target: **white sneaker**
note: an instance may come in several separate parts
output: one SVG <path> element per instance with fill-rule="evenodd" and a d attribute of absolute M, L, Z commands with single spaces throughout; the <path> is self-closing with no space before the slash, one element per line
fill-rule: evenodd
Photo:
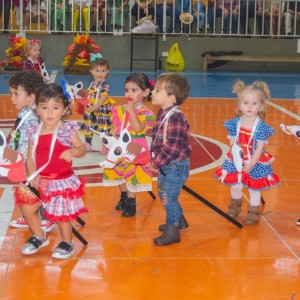
<path fill-rule="evenodd" d="M 11 220 L 9 224 L 10 224 L 11 227 L 18 228 L 29 228 L 29 227 L 24 217 L 21 217 L 15 220 Z"/>
<path fill-rule="evenodd" d="M 52 223 L 51 221 L 47 220 L 42 220 L 41 222 L 41 226 L 44 232 L 49 232 L 56 227 L 56 223 Z"/>

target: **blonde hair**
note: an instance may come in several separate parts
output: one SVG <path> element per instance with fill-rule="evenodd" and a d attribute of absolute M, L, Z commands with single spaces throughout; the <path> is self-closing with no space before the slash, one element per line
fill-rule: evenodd
<path fill-rule="evenodd" d="M 232 92 L 237 94 L 239 101 L 241 101 L 243 97 L 243 93 L 246 91 L 255 92 L 260 98 L 261 102 L 264 106 L 263 110 L 259 111 L 258 115 L 261 119 L 265 119 L 266 109 L 266 102 L 270 97 L 270 92 L 269 87 L 266 82 L 261 81 L 257 81 L 253 83 L 250 85 L 246 86 L 243 81 L 239 80 L 238 80 L 233 87 L 233 88 Z M 237 116 L 241 116 L 242 114 L 240 110 L 238 108 L 237 115 Z"/>
<path fill-rule="evenodd" d="M 29 49 L 30 50 L 33 46 L 37 45 L 41 47 L 42 43 L 42 41 L 37 39 L 32 40 L 34 39 L 30 40 L 27 41 L 29 42 L 27 42 L 25 47 L 27 54 Z"/>

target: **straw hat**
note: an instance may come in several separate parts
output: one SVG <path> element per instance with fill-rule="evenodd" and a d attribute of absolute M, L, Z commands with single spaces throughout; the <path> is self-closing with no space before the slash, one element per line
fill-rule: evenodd
<path fill-rule="evenodd" d="M 192 23 L 194 19 L 193 15 L 192 15 L 189 13 L 181 13 L 179 17 L 182 23 L 186 24 L 190 24 Z"/>
<path fill-rule="evenodd" d="M 148 20 L 152 20 L 152 15 L 147 15 L 149 16 L 146 16 L 138 20 L 136 23 L 138 26 L 142 25 L 144 21 Z"/>

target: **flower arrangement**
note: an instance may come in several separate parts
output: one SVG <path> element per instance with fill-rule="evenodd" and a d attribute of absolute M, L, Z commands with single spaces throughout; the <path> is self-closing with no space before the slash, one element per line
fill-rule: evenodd
<path fill-rule="evenodd" d="M 6 56 L 4 60 L 0 62 L 0 65 L 4 67 L 4 69 L 10 70 L 13 69 L 18 70 L 23 68 L 23 62 L 27 57 L 25 49 L 26 43 L 29 41 L 25 38 L 12 36 L 9 38 L 10 42 L 10 46 L 5 50 Z"/>
<path fill-rule="evenodd" d="M 73 40 L 73 44 L 68 47 L 68 51 L 65 57 L 63 63 L 64 68 L 65 66 L 64 73 L 88 73 L 90 65 L 90 54 L 100 52 L 101 50 L 100 46 L 94 44 L 94 39 L 89 38 L 89 34 L 77 34 Z"/>

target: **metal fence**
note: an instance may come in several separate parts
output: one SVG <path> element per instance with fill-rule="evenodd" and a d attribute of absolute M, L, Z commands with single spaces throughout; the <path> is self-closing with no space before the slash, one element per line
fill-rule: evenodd
<path fill-rule="evenodd" d="M 38 33 L 66 33 L 87 32 L 95 34 L 108 34 L 121 35 L 133 32 L 154 32 L 163 34 L 217 36 L 231 36 L 286 37 L 299 37 L 300 33 L 299 18 L 300 20 L 300 1 L 258 0 L 153 0 L 97 0 L 0 0 L 0 30 L 4 33 L 21 33 L 25 32 Z"/>

